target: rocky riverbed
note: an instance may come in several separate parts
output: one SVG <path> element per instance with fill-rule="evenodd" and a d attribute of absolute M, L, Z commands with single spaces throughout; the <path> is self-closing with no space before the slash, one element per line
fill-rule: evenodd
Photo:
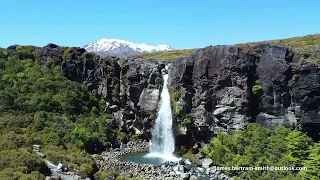
<path fill-rule="evenodd" d="M 176 180 L 185 179 L 189 180 L 206 179 L 218 179 L 231 180 L 231 178 L 219 171 L 217 171 L 213 168 L 209 167 L 212 165 L 212 160 L 208 159 L 199 159 L 198 165 L 191 165 L 188 161 L 183 159 L 178 162 L 165 162 L 161 165 L 157 166 L 148 164 L 140 164 L 133 162 L 122 161 L 122 157 L 129 154 L 148 151 L 149 143 L 146 141 L 138 141 L 137 143 L 129 142 L 121 148 L 111 149 L 101 154 L 102 158 L 96 161 L 97 164 L 100 170 L 105 170 L 119 173 L 123 176 L 129 178 L 138 178 L 152 180 Z"/>

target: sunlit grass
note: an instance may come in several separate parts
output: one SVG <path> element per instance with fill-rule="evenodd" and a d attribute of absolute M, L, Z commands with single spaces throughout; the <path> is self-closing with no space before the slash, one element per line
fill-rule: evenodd
<path fill-rule="evenodd" d="M 320 34 L 313 34 L 311 35 L 303 36 L 299 37 L 295 37 L 283 39 L 274 40 L 266 41 L 261 41 L 264 42 L 268 42 L 272 44 L 280 44 L 290 48 L 296 53 L 300 55 L 302 55 L 306 57 L 306 61 L 319 65 L 320 63 Z M 247 52 L 249 48 L 262 42 L 248 42 L 250 43 L 235 44 L 243 48 L 245 52 Z"/>
<path fill-rule="evenodd" d="M 242 48 L 243 48 L 244 52 L 246 52 L 253 46 L 263 42 L 267 43 L 276 44 L 281 44 L 292 49 L 295 53 L 306 56 L 306 60 L 312 63 L 316 64 L 320 64 L 320 34 L 313 34 L 311 35 L 303 36 L 299 37 L 295 37 L 283 39 L 265 41 L 257 42 L 252 42 L 237 44 L 236 45 Z M 192 52 L 196 49 L 185 49 L 181 50 L 177 50 L 167 51 L 158 52 L 143 54 L 139 55 L 144 58 L 153 59 L 161 59 L 167 62 L 171 62 L 175 60 L 177 57 L 184 56 L 188 56 L 192 54 Z"/>
<path fill-rule="evenodd" d="M 140 55 L 144 58 L 150 58 L 161 59 L 168 62 L 172 62 L 176 58 L 180 56 L 187 56 L 191 55 L 191 53 L 196 49 L 185 49 L 183 50 L 179 50 L 165 51 L 152 53 L 142 54 Z"/>

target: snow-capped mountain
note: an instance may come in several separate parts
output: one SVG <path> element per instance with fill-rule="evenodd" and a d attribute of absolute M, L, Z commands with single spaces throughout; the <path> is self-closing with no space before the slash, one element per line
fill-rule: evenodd
<path fill-rule="evenodd" d="M 174 50 L 172 47 L 164 44 L 156 46 L 149 45 L 145 44 L 140 44 L 117 39 L 108 39 L 104 38 L 94 42 L 85 45 L 84 47 L 87 51 L 92 52 L 94 52 L 101 55 L 113 55 L 122 57 L 134 54 L 138 54 L 154 52 L 163 51 Z"/>

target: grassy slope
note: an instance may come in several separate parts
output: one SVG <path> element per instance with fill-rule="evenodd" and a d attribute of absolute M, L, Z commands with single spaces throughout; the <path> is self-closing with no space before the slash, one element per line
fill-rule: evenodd
<path fill-rule="evenodd" d="M 266 41 L 261 41 L 264 42 L 268 42 L 272 44 L 281 44 L 292 49 L 295 52 L 300 55 L 304 56 L 308 62 L 320 65 L 320 34 L 314 34 L 310 35 L 283 39 Z M 252 42 L 248 43 L 236 44 L 236 45 L 241 47 L 246 51 L 251 47 L 262 42 Z"/>
<path fill-rule="evenodd" d="M 185 49 L 183 50 L 179 50 L 167 51 L 151 53 L 143 54 L 140 55 L 144 58 L 151 58 L 162 59 L 166 61 L 171 62 L 177 57 L 182 56 L 187 56 L 191 54 L 195 49 Z"/>
<path fill-rule="evenodd" d="M 284 39 L 266 41 L 258 42 L 252 42 L 237 44 L 236 45 L 241 47 L 246 51 L 251 47 L 259 43 L 266 42 L 268 42 L 272 44 L 281 44 L 288 47 L 292 48 L 295 52 L 299 54 L 304 55 L 307 57 L 307 61 L 317 64 L 320 64 L 320 34 L 314 34 L 310 35 L 304 36 Z M 180 56 L 187 56 L 191 54 L 195 49 L 183 49 L 185 50 L 180 50 L 168 51 L 152 53 L 142 54 L 141 56 L 145 58 L 153 58 L 162 59 L 166 61 L 171 62 L 176 58 Z"/>

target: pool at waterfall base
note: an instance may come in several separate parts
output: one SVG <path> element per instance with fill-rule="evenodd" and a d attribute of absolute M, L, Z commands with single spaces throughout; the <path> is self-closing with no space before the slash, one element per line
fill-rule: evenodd
<path fill-rule="evenodd" d="M 164 154 L 152 153 L 145 152 L 143 153 L 138 153 L 125 155 L 122 159 L 124 161 L 134 162 L 140 164 L 145 164 L 160 165 L 166 161 L 176 162 L 180 160 L 181 158 L 176 155 L 168 155 Z"/>
<path fill-rule="evenodd" d="M 158 154 L 154 153 L 144 152 L 145 153 L 140 153 L 128 154 L 122 157 L 122 161 L 133 162 L 139 164 L 149 164 L 154 165 L 159 167 L 161 165 L 165 162 L 168 161 L 172 162 L 176 162 L 176 163 L 180 160 L 184 160 L 185 163 L 191 165 L 191 167 L 197 171 L 197 176 L 199 180 L 209 180 L 210 178 L 209 176 L 204 174 L 204 170 L 199 170 L 204 168 L 201 168 L 197 167 L 197 165 L 191 164 L 192 163 L 188 160 L 177 155 L 170 155 Z M 181 172 L 177 172 L 179 171 L 173 169 L 177 174 L 177 175 L 181 174 Z"/>

